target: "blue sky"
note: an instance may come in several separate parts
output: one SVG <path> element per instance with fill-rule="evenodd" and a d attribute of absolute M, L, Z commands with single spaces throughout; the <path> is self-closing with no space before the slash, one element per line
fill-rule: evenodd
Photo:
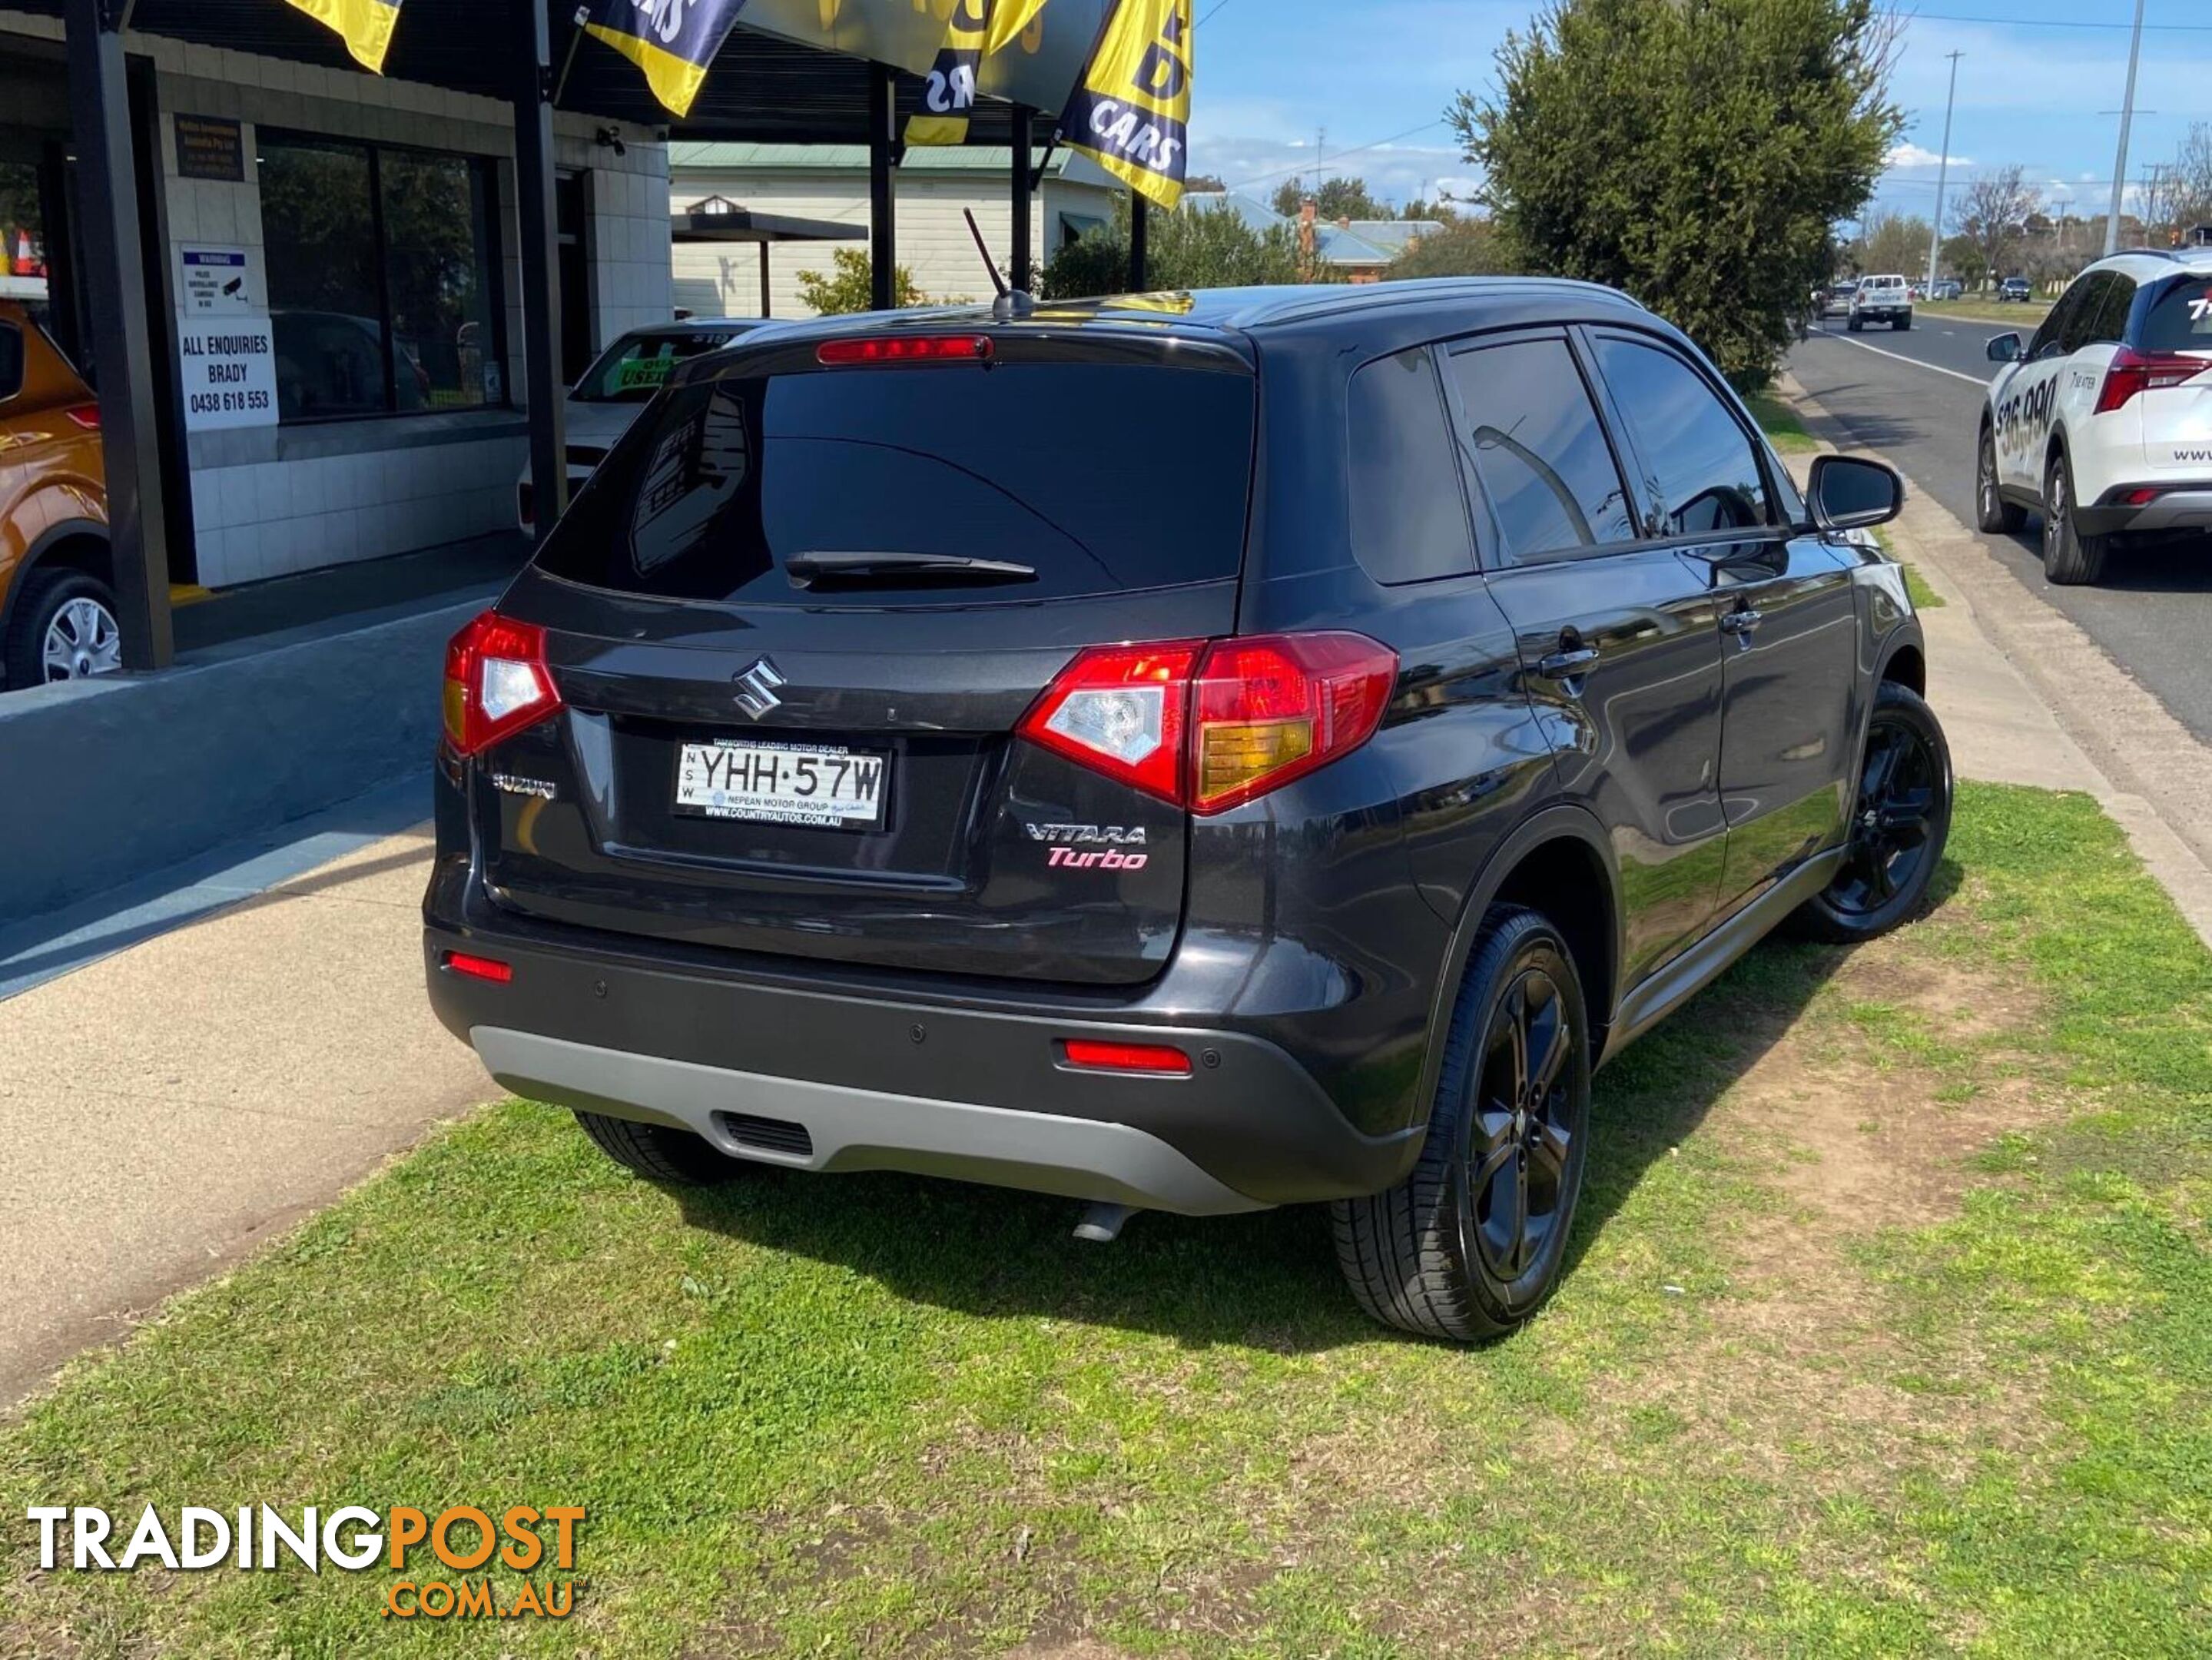
<path fill-rule="evenodd" d="M 1528 0 L 1200 0 L 1192 167 L 1265 192 L 1316 161 L 1316 127 L 1327 129 L 1320 153 L 1324 173 L 1358 172 L 1394 201 L 1436 187 L 1469 192 L 1480 179 L 1461 158 L 1441 114 L 1458 88 L 1492 86 L 1494 49 L 1508 28 L 1526 26 L 1534 11 Z M 1907 112 L 1908 129 L 1876 191 L 1876 205 L 1925 215 L 1932 212 L 1950 51 L 1962 51 L 1951 143 L 1952 176 L 2020 161 L 2051 200 L 2071 202 L 2075 211 L 2102 212 L 2110 186 L 2128 53 L 2129 0 L 1934 0 L 1907 13 L 1892 94 Z M 2129 176 L 2140 179 L 2146 162 L 2168 158 L 2191 119 L 2212 120 L 2212 9 L 2181 0 L 2148 0 Z"/>

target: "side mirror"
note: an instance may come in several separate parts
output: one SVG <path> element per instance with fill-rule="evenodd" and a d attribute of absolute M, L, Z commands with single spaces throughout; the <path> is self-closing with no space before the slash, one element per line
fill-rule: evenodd
<path fill-rule="evenodd" d="M 1883 463 L 1860 457 L 1826 454 L 1815 458 L 1810 470 L 1807 496 L 1814 526 L 1822 532 L 1832 532 L 1867 527 L 1889 521 L 1900 513 L 1904 497 L 1904 483 L 1895 470 Z"/>
<path fill-rule="evenodd" d="M 2022 344 L 2021 337 L 2017 332 L 2008 332 L 1989 339 L 1985 348 L 1985 355 L 1990 361 L 2002 363 L 2016 362 L 2022 356 Z"/>

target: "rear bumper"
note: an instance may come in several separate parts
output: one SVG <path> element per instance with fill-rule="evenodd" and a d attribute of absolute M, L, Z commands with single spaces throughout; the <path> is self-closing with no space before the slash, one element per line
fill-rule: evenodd
<path fill-rule="evenodd" d="M 2107 490 L 2097 503 L 2075 508 L 2076 526 L 2085 534 L 2142 533 L 2212 529 L 2212 483 L 2172 487 L 2146 483 L 2118 485 Z M 2154 487 L 2161 492 L 2146 503 L 2130 506 L 2124 499 L 2132 490 Z"/>
<path fill-rule="evenodd" d="M 692 1129 L 732 1156 L 824 1171 L 889 1168 L 1200 1215 L 1370 1194 L 1397 1182 L 1418 1155 L 1421 1130 L 1372 1137 L 1353 1127 L 1304 1065 L 1276 1043 L 1212 1023 L 1119 1020 L 1094 999 L 964 1000 L 878 995 L 850 984 L 808 984 L 804 973 L 735 972 L 655 958 L 651 946 L 550 930 L 489 911 L 457 870 L 434 880 L 426 908 L 425 964 L 430 1000 L 441 1023 L 475 1049 L 494 1076 L 520 1094 L 574 1108 Z M 1069 1037 L 1176 1045 L 1192 1059 L 1188 1077 L 1116 1074 L 1070 1068 L 1062 1047 Z M 458 975 L 443 964 L 450 950 L 498 958 L 514 970 L 503 985 Z"/>

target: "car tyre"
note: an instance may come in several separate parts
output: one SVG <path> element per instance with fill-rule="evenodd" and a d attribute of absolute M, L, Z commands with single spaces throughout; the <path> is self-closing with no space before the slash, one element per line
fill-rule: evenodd
<path fill-rule="evenodd" d="M 1976 527 L 1984 533 L 2015 534 L 2025 526 L 2026 511 L 2003 496 L 1998 480 L 1993 430 L 1984 423 L 1978 443 L 1976 482 Z"/>
<path fill-rule="evenodd" d="M 1455 1001 L 1426 1137 L 1415 1166 L 1404 1181 L 1378 1195 L 1334 1202 L 1331 1215 L 1339 1262 L 1361 1308 L 1380 1322 L 1414 1334 L 1462 1342 L 1498 1337 L 1524 1323 L 1552 1292 L 1563 1272 L 1586 1149 L 1592 1059 L 1581 983 L 1565 940 L 1543 915 L 1519 907 L 1497 907 L 1486 918 Z"/>
<path fill-rule="evenodd" d="M 1910 313 L 1893 321 L 1893 331 L 1909 331 L 1912 325 L 1912 319 Z"/>
<path fill-rule="evenodd" d="M 88 574 L 70 569 L 33 569 L 17 598 L 4 642 L 5 682 L 10 687 L 20 688 L 116 672 L 122 666 L 115 599 L 107 586 Z"/>
<path fill-rule="evenodd" d="M 1863 745 L 1850 831 L 1843 861 L 1831 884 L 1793 914 L 1793 931 L 1803 937 L 1835 944 L 1856 944 L 1878 938 L 1909 919 L 1920 908 L 1946 845 L 1952 812 L 1954 781 L 1947 740 L 1939 722 L 1921 696 L 1899 682 L 1881 682 Z"/>
<path fill-rule="evenodd" d="M 2056 585 L 2091 585 L 2099 581 L 2105 565 L 2110 538 L 2081 534 L 2075 521 L 2076 505 L 2067 454 L 2063 447 L 2054 453 L 2046 470 L 2043 513 L 2042 559 L 2046 578 Z"/>
<path fill-rule="evenodd" d="M 1854 316 L 1848 319 L 1847 328 L 1849 332 L 1859 332 L 1863 331 L 1863 323 L 1862 319 Z"/>
<path fill-rule="evenodd" d="M 608 1156 L 645 1179 L 664 1185 L 688 1187 L 715 1185 L 732 1179 L 744 1171 L 744 1161 L 724 1155 L 697 1134 L 669 1126 L 635 1122 L 579 1110 L 574 1115 L 586 1135 Z"/>

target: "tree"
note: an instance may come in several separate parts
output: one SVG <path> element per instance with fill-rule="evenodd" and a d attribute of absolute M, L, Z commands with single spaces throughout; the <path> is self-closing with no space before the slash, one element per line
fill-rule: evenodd
<path fill-rule="evenodd" d="M 1386 279 L 1511 274 L 1525 270 L 1492 221 L 1470 217 L 1449 222 L 1443 229 L 1416 238 L 1401 252 L 1384 273 Z"/>
<path fill-rule="evenodd" d="M 1458 204 L 1447 196 L 1433 199 L 1415 198 L 1407 203 L 1398 216 L 1407 221 L 1427 221 L 1450 223 L 1460 218 Z"/>
<path fill-rule="evenodd" d="M 872 270 L 869 255 L 856 249 L 838 246 L 831 251 L 832 271 L 805 271 L 798 276 L 798 284 L 802 301 L 821 315 L 842 314 L 866 311 L 872 308 Z M 920 291 L 908 268 L 900 265 L 894 271 L 895 306 L 903 307 L 927 303 L 927 298 Z"/>
<path fill-rule="evenodd" d="M 1999 277 L 2009 273 L 2026 240 L 2029 218 L 2041 211 L 2040 192 L 2024 181 L 2022 167 L 2017 164 L 1978 174 L 1966 184 L 1953 210 L 1953 230 L 1972 241 L 1984 272 Z"/>
<path fill-rule="evenodd" d="M 1224 193 L 1227 188 L 1225 181 L 1218 176 L 1207 173 L 1197 173 L 1187 177 L 1185 187 L 1188 193 Z"/>
<path fill-rule="evenodd" d="M 1364 179 L 1351 176 L 1330 177 L 1315 194 L 1318 219 L 1332 222 L 1340 219 L 1369 220 L 1388 219 L 1396 216 L 1389 205 L 1370 196 Z M 1297 218 L 1306 192 L 1301 180 L 1294 179 L 1279 185 L 1271 204 L 1276 212 L 1285 218 Z"/>
<path fill-rule="evenodd" d="M 1147 283 L 1156 291 L 1309 281 L 1292 230 L 1279 224 L 1257 232 L 1230 209 L 1190 204 L 1175 211 L 1152 210 L 1147 228 Z M 1129 215 L 1127 198 L 1117 200 L 1112 224 L 1095 228 L 1057 252 L 1045 268 L 1041 286 L 1043 298 L 1063 299 L 1117 294 L 1127 291 Z"/>
<path fill-rule="evenodd" d="M 1790 341 L 1810 289 L 1829 277 L 1830 226 L 1860 211 L 1903 121 L 1886 94 L 1897 27 L 1870 0 L 1552 0 L 1527 34 L 1510 33 L 1498 50 L 1496 100 L 1462 91 L 1447 113 L 1468 160 L 1485 167 L 1486 198 L 1502 231 L 1536 269 L 1621 287 L 1683 326 L 1741 386 L 1762 385 Z"/>
<path fill-rule="evenodd" d="M 1927 220 L 1889 212 L 1870 215 L 1862 222 L 1861 234 L 1852 247 L 1851 257 L 1860 271 L 1875 273 L 1902 273 L 1917 278 L 1923 274 L 1931 241 L 1932 228 Z"/>
<path fill-rule="evenodd" d="M 1968 288 L 1978 287 L 1990 276 L 1990 269 L 1979 248 L 1972 238 L 1960 234 L 1946 239 L 1942 246 L 1940 261 L 1942 267 Z"/>

